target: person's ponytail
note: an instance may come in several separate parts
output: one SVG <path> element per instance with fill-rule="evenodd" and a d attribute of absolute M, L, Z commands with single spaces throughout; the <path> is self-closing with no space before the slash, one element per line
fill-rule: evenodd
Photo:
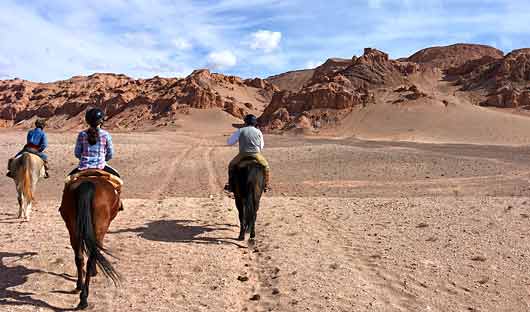
<path fill-rule="evenodd" d="M 95 127 L 89 127 L 87 131 L 88 137 L 88 142 L 90 145 L 94 145 L 96 144 L 99 137 L 99 128 Z"/>

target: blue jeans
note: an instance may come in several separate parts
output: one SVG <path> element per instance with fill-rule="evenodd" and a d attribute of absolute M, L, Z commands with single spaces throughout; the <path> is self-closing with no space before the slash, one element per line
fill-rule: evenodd
<path fill-rule="evenodd" d="M 121 177 L 119 173 L 113 168 L 109 166 L 106 165 L 102 170 L 112 174 L 113 175 L 118 176 L 116 177 Z M 81 171 L 77 168 L 75 168 L 68 174 L 71 175 L 72 175 Z"/>
<path fill-rule="evenodd" d="M 34 149 L 30 148 L 28 148 L 24 147 L 21 151 L 16 154 L 15 157 L 17 157 L 21 155 L 22 153 L 26 152 L 34 154 L 40 157 L 43 161 L 47 161 L 48 157 L 44 152 L 40 152 Z"/>

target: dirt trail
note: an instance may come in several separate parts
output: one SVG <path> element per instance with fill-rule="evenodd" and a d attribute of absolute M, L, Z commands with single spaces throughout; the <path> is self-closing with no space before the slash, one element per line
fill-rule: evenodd
<path fill-rule="evenodd" d="M 530 197 L 527 148 L 460 146 L 272 137 L 266 137 L 267 147 L 265 153 L 273 169 L 273 192 L 264 196 L 258 216 L 256 244 L 237 241 L 238 219 L 232 199 L 222 195 L 227 163 L 237 150 L 224 146 L 225 135 L 196 136 L 175 132 L 115 134 L 114 139 L 119 157 L 111 162 L 125 178 L 125 209 L 112 224 L 105 244 L 120 257 L 112 262 L 126 279 L 122 288 L 116 289 L 101 276 L 95 277 L 90 297 L 90 311 L 464 311 L 527 311 L 530 306 L 528 298 L 530 243 Z M 62 311 L 76 306 L 79 295 L 70 293 L 75 286 L 75 267 L 66 229 L 57 211 L 63 176 L 72 167 L 71 134 L 51 133 L 52 178 L 39 183 L 33 221 L 23 224 L 15 219 L 16 203 L 13 184 L 6 178 L 0 176 L 0 311 Z M 4 159 L 16 151 L 20 133 L 0 132 L 0 154 Z"/>

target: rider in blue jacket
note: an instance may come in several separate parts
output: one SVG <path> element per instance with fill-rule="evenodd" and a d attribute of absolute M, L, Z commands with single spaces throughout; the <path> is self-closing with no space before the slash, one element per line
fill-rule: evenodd
<path fill-rule="evenodd" d="M 49 168 L 47 160 L 48 160 L 48 156 L 44 152 L 48 145 L 48 142 L 46 134 L 44 131 L 46 125 L 44 120 L 39 119 L 35 123 L 35 128 L 29 131 L 27 135 L 27 140 L 26 144 L 22 150 L 16 154 L 14 158 L 9 159 L 7 176 L 13 178 L 14 178 L 13 174 L 10 170 L 13 159 L 19 156 L 23 153 L 26 152 L 34 154 L 38 156 L 42 159 L 44 163 L 45 173 L 45 178 L 50 177 L 48 172 Z"/>

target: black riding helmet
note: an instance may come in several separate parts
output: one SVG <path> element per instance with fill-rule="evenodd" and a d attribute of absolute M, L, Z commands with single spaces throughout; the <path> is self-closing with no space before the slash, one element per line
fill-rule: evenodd
<path fill-rule="evenodd" d="M 244 119 L 245 125 L 250 126 L 256 126 L 258 122 L 256 116 L 252 114 L 249 114 L 244 117 Z"/>
<path fill-rule="evenodd" d="M 103 111 L 101 109 L 97 108 L 92 108 L 87 111 L 85 115 L 85 120 L 90 126 L 95 128 L 96 127 L 100 125 L 103 121 L 105 116 Z"/>
<path fill-rule="evenodd" d="M 41 119 L 37 119 L 35 122 L 35 127 L 43 129 L 45 128 L 46 124 L 45 120 Z"/>

